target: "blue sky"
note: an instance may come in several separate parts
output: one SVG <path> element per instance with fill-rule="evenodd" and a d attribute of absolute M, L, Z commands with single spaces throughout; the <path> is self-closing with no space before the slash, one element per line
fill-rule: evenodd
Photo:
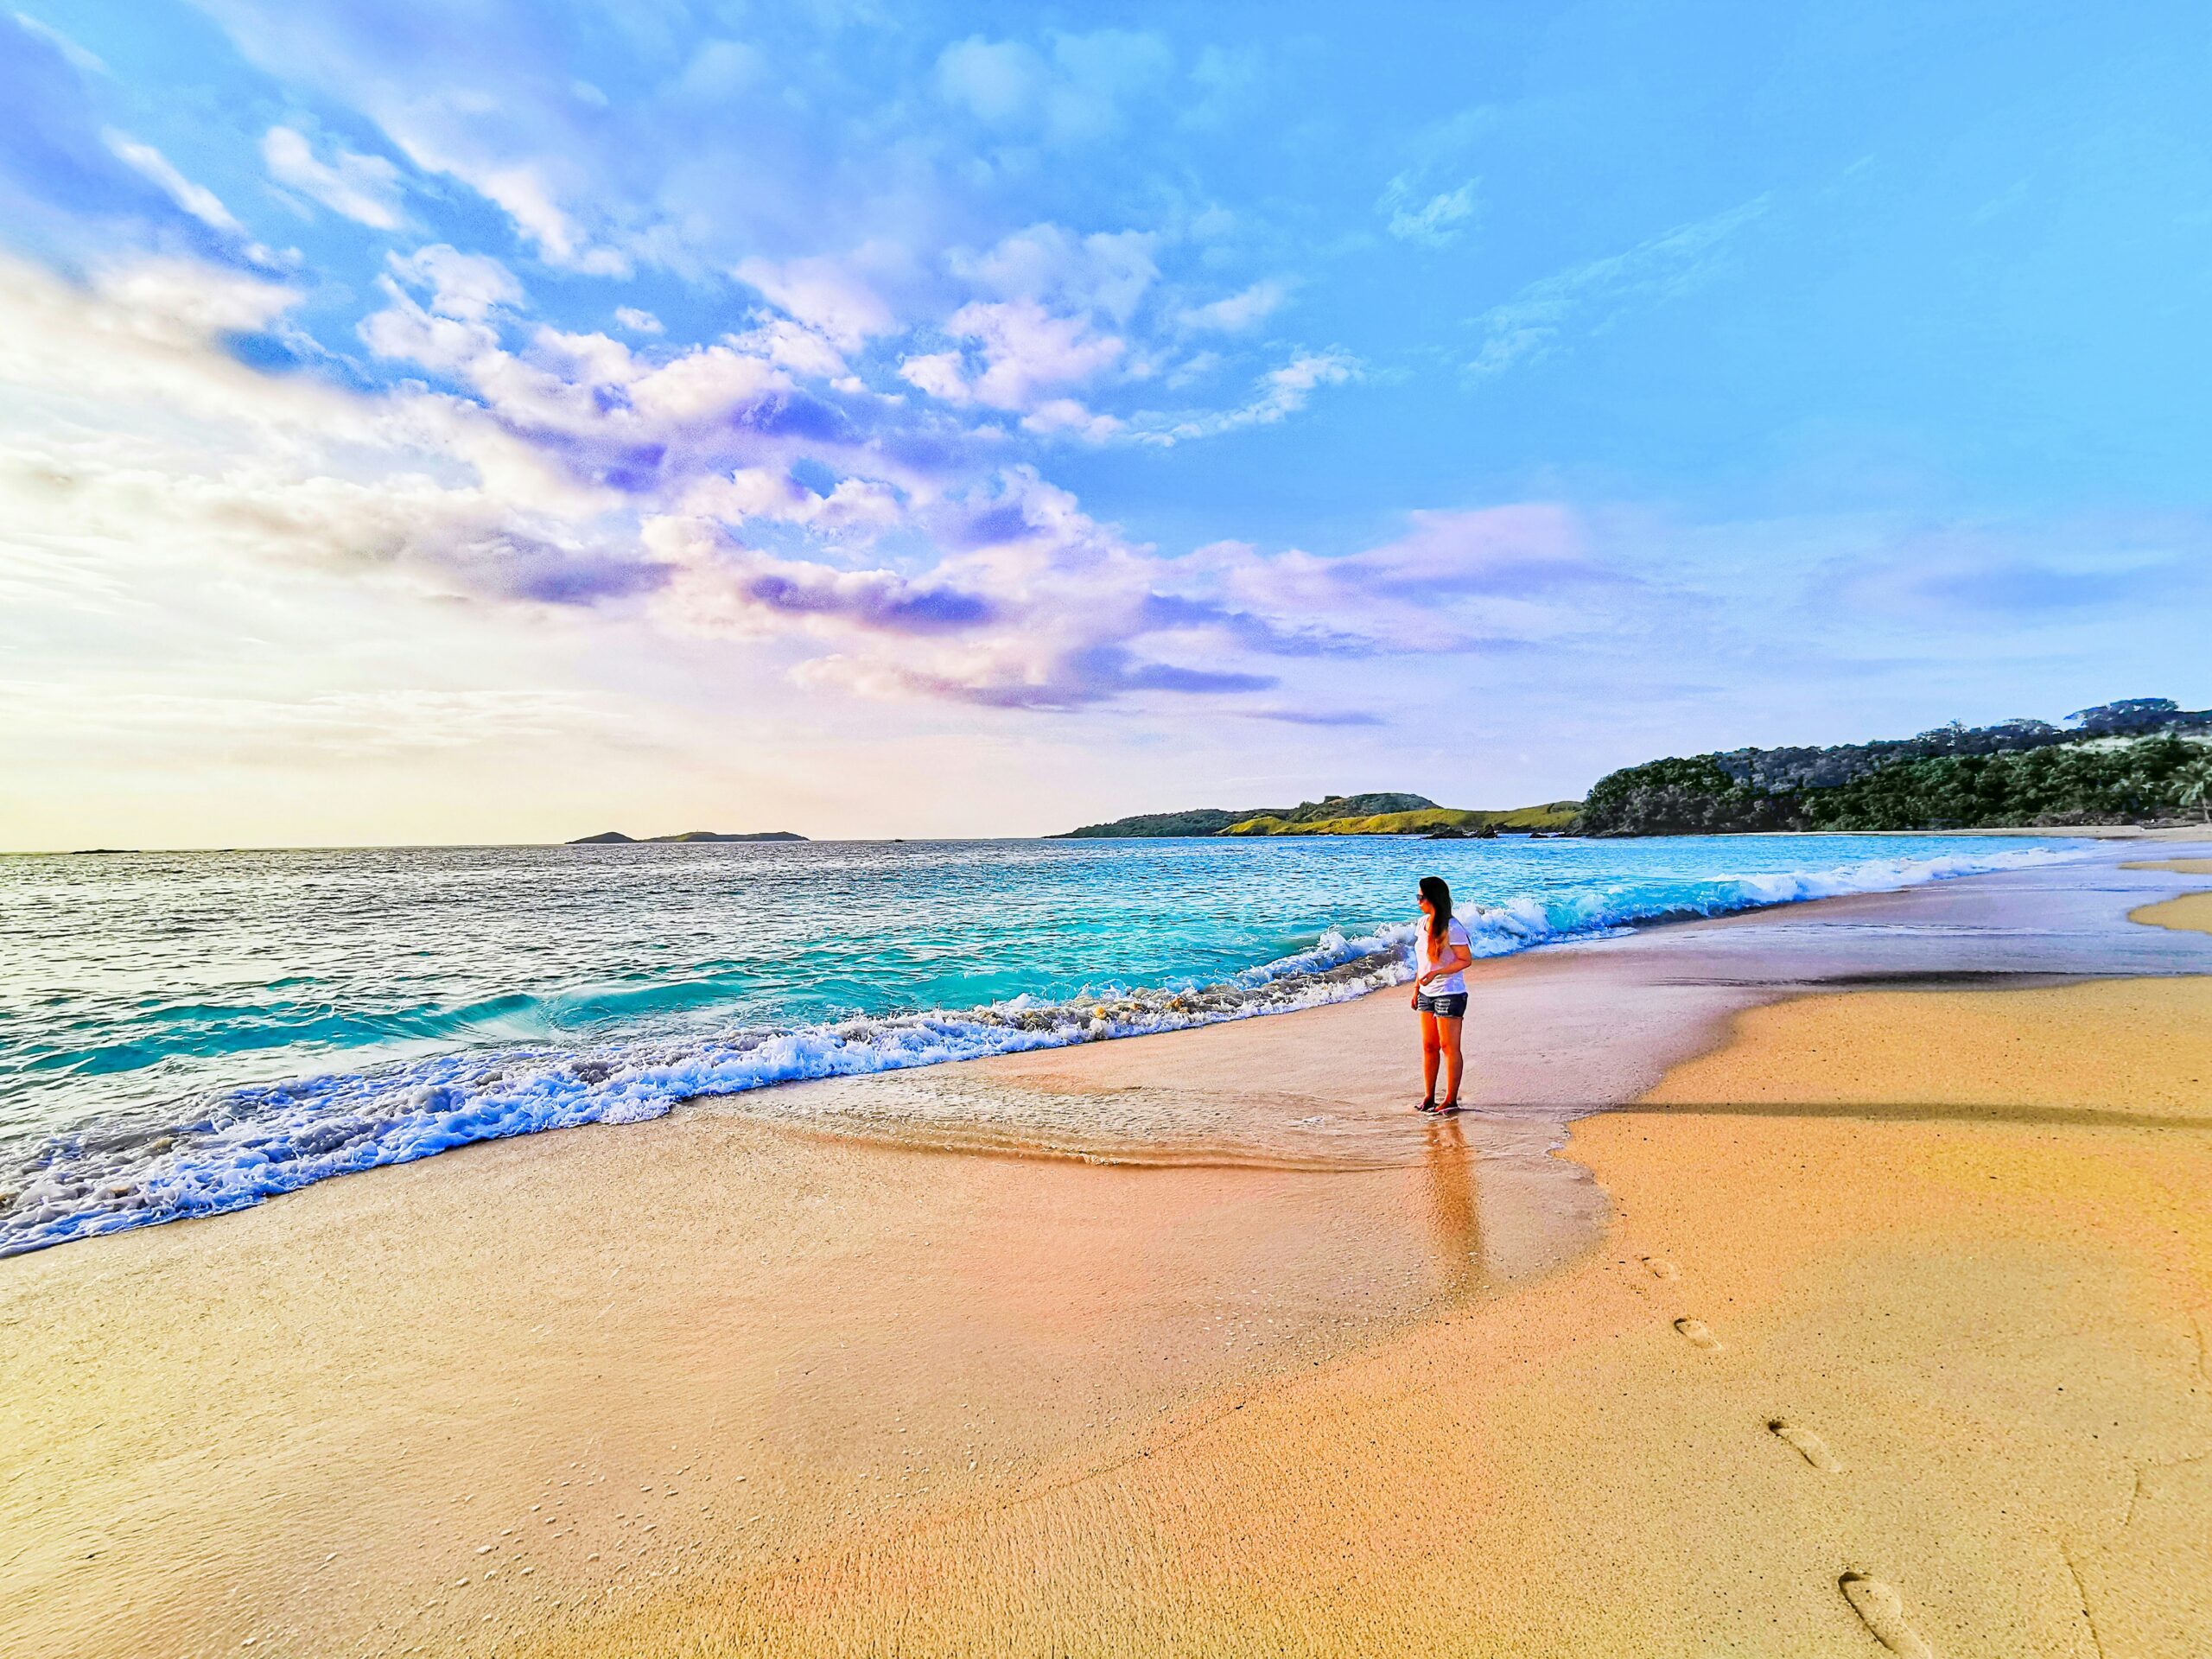
<path fill-rule="evenodd" d="M 0 252 L 8 264 L 1 573 L 12 772 L 45 783 L 0 809 L 6 844 L 533 838 L 598 828 L 792 827 L 818 834 L 1024 832 L 1124 811 L 1389 786 L 1487 806 L 1576 792 L 1603 770 L 1663 752 L 1887 734 L 2151 693 L 2212 702 L 2205 656 L 2212 267 L 2212 23 L 2198 8 L 2005 5 L 1116 8 L 289 3 L 32 4 L 0 23 Z"/>

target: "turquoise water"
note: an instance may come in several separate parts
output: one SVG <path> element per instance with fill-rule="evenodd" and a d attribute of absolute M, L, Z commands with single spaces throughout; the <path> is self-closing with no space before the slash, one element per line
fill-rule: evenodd
<path fill-rule="evenodd" d="M 0 857 L 0 1255 L 132 1225 L 238 1207 L 331 1175 L 537 1129 L 656 1117 L 683 1098 L 1262 1014 L 1356 995 L 1402 976 L 1416 878 L 1433 871 L 1451 880 L 1481 955 L 1497 955 L 1642 922 L 1936 880 L 2064 855 L 2020 840 L 1863 836 L 1433 842 L 1375 838 L 1225 841 L 746 844 Z"/>

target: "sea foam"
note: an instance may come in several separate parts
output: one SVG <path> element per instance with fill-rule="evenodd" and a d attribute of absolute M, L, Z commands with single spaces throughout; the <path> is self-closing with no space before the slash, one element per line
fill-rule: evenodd
<path fill-rule="evenodd" d="M 1217 979 L 1133 988 L 1110 986 L 1059 1001 L 1022 996 L 978 1009 L 928 1011 L 674 1039 L 614 1041 L 579 1047 L 480 1048 L 353 1072 L 335 1072 L 194 1094 L 173 1102 L 155 1123 L 88 1127 L 23 1148 L 0 1173 L 0 1256 L 142 1225 L 235 1210 L 338 1174 L 412 1160 L 463 1145 L 550 1129 L 655 1119 L 687 1099 L 734 1095 L 795 1080 L 856 1076 L 1251 1018 L 1349 1000 L 1410 977 L 1411 925 L 1350 935 L 1327 930 L 1307 949 Z M 1707 917 L 1818 898 L 1878 891 L 2069 858 L 2066 849 L 2029 848 L 1976 854 L 1876 860 L 1821 871 L 1600 883 L 1484 907 L 1465 918 L 1474 955 L 1487 958 L 1666 919 Z"/>

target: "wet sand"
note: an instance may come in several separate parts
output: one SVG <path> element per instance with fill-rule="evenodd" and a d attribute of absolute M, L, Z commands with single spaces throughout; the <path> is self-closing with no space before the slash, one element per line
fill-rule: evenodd
<path fill-rule="evenodd" d="M 2203 1346 L 2212 1305 L 2212 988 L 2199 978 L 2009 992 L 1843 994 L 1756 1010 L 1722 1053 L 1678 1069 L 1642 1106 L 1578 1122 L 1573 1146 L 1613 1199 L 1605 1250 L 1517 1294 L 1471 1305 L 1361 1355 L 1260 1391 L 1242 1412 L 1183 1427 L 1139 1462 L 844 1548 L 594 1634 L 566 1651 L 1632 1655 L 1876 1653 L 1877 1627 L 1899 1654 L 2201 1655 L 2212 1631 L 2212 1393 Z M 2093 1049 L 2075 1065 L 2018 1070 L 2023 1059 L 2054 1060 L 2086 1031 Z M 1802 1081 L 1809 1058 L 1841 1053 L 1812 1090 Z M 1934 1044 L 1964 1063 L 1955 1076 L 1929 1058 Z"/>
<path fill-rule="evenodd" d="M 2203 1349 L 2212 1308 L 2212 937 L 2126 919 L 2200 885 L 2190 868 L 2128 869 L 2114 858 L 1675 928 L 1484 965 L 1470 1030 L 1479 1111 L 1443 1126 L 1409 1119 L 1406 1012 L 1395 994 L 1299 1015 L 809 1089 L 799 1134 L 741 1096 L 645 1125 L 535 1136 L 326 1184 L 241 1214 L 96 1240 L 0 1263 L 0 1649 L 11 1654 L 1039 1652 L 1750 1653 L 1911 1650 L 1908 1625 L 1937 1653 L 2201 1653 L 2212 1630 L 2212 1394 Z M 1138 1120 L 1188 1127 L 1119 1147 L 1084 1130 L 1084 1103 L 1135 1095 Z M 962 1115 L 972 1096 L 1033 1126 L 1029 1154 L 980 1150 Z"/>
<path fill-rule="evenodd" d="M 2150 925 L 2212 932 L 2212 893 L 2193 893 L 2157 904 L 2145 906 L 2130 913 L 2132 920 Z M 2154 869 L 2195 875 L 2212 875 L 2212 860 L 2198 859 L 2130 863 L 2123 867 L 2131 869 Z"/>

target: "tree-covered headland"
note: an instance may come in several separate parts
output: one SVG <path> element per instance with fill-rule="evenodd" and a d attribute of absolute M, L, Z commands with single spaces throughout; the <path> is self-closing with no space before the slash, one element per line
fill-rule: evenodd
<path fill-rule="evenodd" d="M 1904 739 L 1824 747 L 1753 748 L 1657 760 L 1608 773 L 1588 791 L 1577 827 L 1586 835 L 1637 835 L 1816 830 L 1862 830 L 2092 825 L 2212 813 L 2212 711 L 2183 711 L 2170 698 L 2136 698 L 2077 711 L 2063 727 L 2024 718 L 1976 728 L 1955 723 Z"/>

